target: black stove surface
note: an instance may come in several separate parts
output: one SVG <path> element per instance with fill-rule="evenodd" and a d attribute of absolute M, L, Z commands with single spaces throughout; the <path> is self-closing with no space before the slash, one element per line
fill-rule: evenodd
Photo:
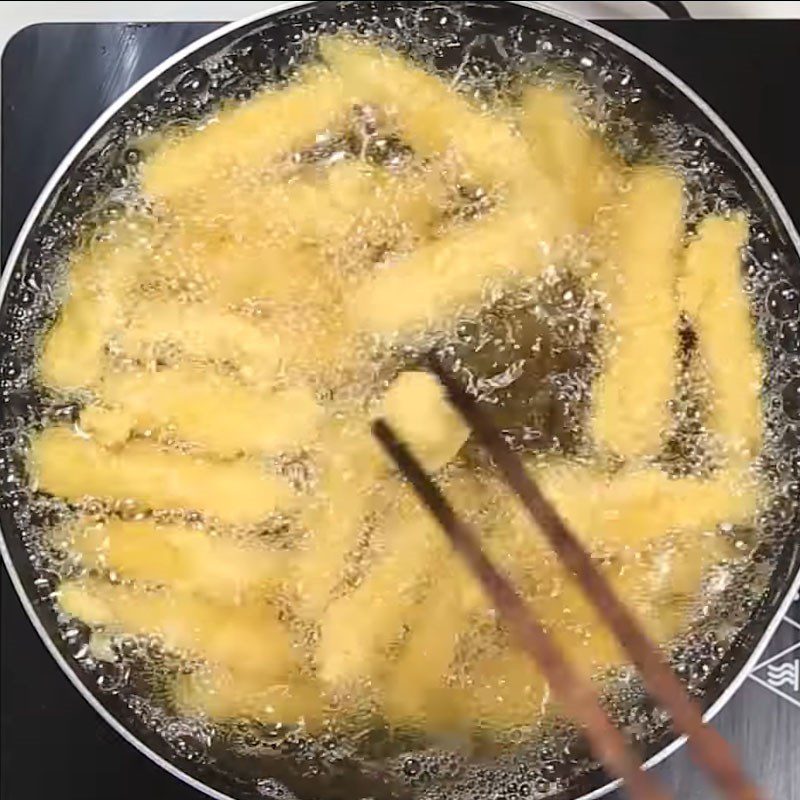
<path fill-rule="evenodd" d="M 49 175 L 87 126 L 128 86 L 170 54 L 216 27 L 215 23 L 162 23 L 154 24 L 47 24 L 24 29 L 9 42 L 2 59 L 2 264 L 6 259 L 16 234 Z M 5 570 L 0 570 L 2 583 L 0 635 L 0 796 L 5 800 L 105 800 L 112 796 L 117 800 L 199 800 L 201 795 L 162 771 L 112 731 L 70 685 L 43 646 L 23 612 Z M 650 21 L 602 23 L 667 65 L 699 93 L 726 120 L 764 169 L 796 223 L 800 220 L 800 160 L 795 152 L 800 115 L 796 102 L 796 77 L 800 72 L 800 21 Z M 800 800 L 800 602 L 798 598 L 757 668 L 714 722 L 735 745 L 747 768 L 773 800 Z M 686 800 L 705 800 L 712 794 L 682 748 L 657 769 L 676 797 Z"/>

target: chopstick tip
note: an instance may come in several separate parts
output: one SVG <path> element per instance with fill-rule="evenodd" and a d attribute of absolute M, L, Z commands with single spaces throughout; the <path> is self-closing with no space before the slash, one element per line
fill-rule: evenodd
<path fill-rule="evenodd" d="M 446 377 L 447 377 L 441 360 L 438 355 L 434 350 L 429 350 L 425 355 L 425 361 L 429 370 L 441 380 Z"/>

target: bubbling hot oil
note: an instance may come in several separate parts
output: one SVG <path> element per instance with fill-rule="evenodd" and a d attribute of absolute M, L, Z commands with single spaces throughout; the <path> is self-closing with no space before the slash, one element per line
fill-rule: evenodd
<path fill-rule="evenodd" d="M 364 427 L 354 414 L 367 415 L 400 371 L 415 368 L 422 354 L 433 348 L 457 371 L 534 468 L 560 458 L 589 466 L 595 458 L 585 426 L 595 381 L 603 366 L 598 344 L 606 295 L 586 266 L 604 243 L 575 238 L 569 261 L 513 288 L 488 284 L 479 308 L 388 350 L 369 337 L 347 342 L 346 359 L 335 336 L 338 314 L 366 267 L 413 252 L 423 237 L 441 235 L 454 220 L 470 222 L 492 212 L 492 197 L 454 180 L 434 185 L 425 183 L 439 168 L 417 158 L 396 133 L 382 127 L 377 108 L 355 110 L 345 127 L 322 132 L 313 147 L 297 151 L 279 167 L 294 196 L 277 195 L 266 199 L 291 210 L 305 183 L 336 170 L 343 179 L 331 192 L 339 200 L 352 188 L 356 210 L 359 170 L 380 170 L 386 179 L 384 199 L 417 191 L 434 209 L 418 228 L 396 224 L 401 214 L 356 214 L 358 225 L 346 227 L 351 211 L 324 234 L 325 248 L 287 254 L 284 240 L 320 237 L 305 216 L 272 222 L 252 213 L 252 185 L 231 182 L 222 198 L 213 186 L 172 222 L 152 221 L 147 212 L 125 210 L 120 223 L 153 268 L 126 289 L 117 314 L 128 324 L 138 305 L 170 296 L 178 311 L 220 296 L 237 316 L 269 332 L 272 319 L 281 319 L 283 339 L 324 342 L 319 351 L 306 347 L 276 381 L 289 384 L 301 373 L 343 422 L 344 436 L 360 437 Z M 665 536 L 631 552 L 597 553 L 598 561 L 618 575 L 646 574 L 648 590 L 634 579 L 627 600 L 643 610 L 653 606 L 655 581 L 672 617 L 664 622 L 677 669 L 699 688 L 704 674 L 687 674 L 694 663 L 710 671 L 747 618 L 771 572 L 768 544 L 777 545 L 782 527 L 763 524 L 775 506 L 772 497 L 792 499 L 790 473 L 764 471 L 764 499 L 755 524 L 704 534 L 695 542 L 679 535 Z M 447 792 L 467 797 L 523 785 L 543 797 L 565 784 L 590 761 L 570 751 L 569 737 L 558 720 L 495 726 L 479 717 L 469 736 L 450 718 L 430 726 L 399 726 L 387 763 L 401 781 L 417 787 L 447 783 Z M 158 636 L 104 634 L 65 616 L 64 633 L 76 656 L 97 675 L 99 689 L 126 695 L 134 711 L 176 746 L 202 758 L 219 729 L 211 721 L 177 715 L 171 685 L 178 673 L 204 668 L 189 654 L 177 661 Z M 67 504 L 23 489 L 32 557 L 42 571 L 43 592 L 54 593 L 60 581 L 84 576 L 87 565 L 54 546 L 50 532 L 79 511 L 101 526 L 118 519 L 188 524 L 198 533 L 221 534 L 217 525 L 196 514 L 168 511 L 145 513 L 131 500 Z M 333 736 L 334 747 L 318 746 L 319 733 L 290 727 L 228 732 L 242 752 L 282 738 L 288 751 L 311 752 L 328 763 L 384 754 L 374 692 L 360 690 L 328 699 L 319 729 Z M 569 631 L 576 656 L 595 672 L 616 661 L 592 654 L 597 628 L 547 552 L 535 552 L 540 563 L 530 595 L 551 621 Z M 703 426 L 696 387 L 689 385 L 675 397 L 668 447 L 657 457 L 675 475 L 707 477 Z M 286 298 L 253 301 L 245 284 L 238 295 L 202 250 L 212 244 L 223 261 L 233 253 L 258 260 L 267 251 L 279 266 L 301 275 L 297 286 L 280 284 Z M 479 476 L 482 495 L 472 512 L 501 555 L 506 547 L 501 534 L 514 520 L 505 489 L 495 480 L 480 451 L 469 442 L 451 468 Z M 190 336 L 132 353 L 113 338 L 103 354 L 117 371 L 154 371 L 199 359 Z M 478 654 L 486 659 L 510 652 L 492 612 L 484 607 L 473 618 L 474 629 L 461 640 L 447 684 L 459 690 L 473 678 L 459 670 Z M 619 663 L 608 673 L 612 707 L 619 718 L 634 719 L 644 741 L 665 722 L 642 706 L 642 695 L 625 666 Z M 706 163 L 686 165 L 681 143 L 665 135 L 660 158 L 679 167 L 692 191 L 691 216 L 727 207 L 705 185 Z M 378 511 L 365 516 L 337 591 L 346 592 L 367 579 Z M 312 501 L 321 479 L 312 454 L 302 450 L 273 458 L 270 465 Z M 295 548 L 290 520 L 279 515 L 268 524 L 236 531 L 239 543 L 268 543 L 275 552 Z M 210 368 L 253 387 L 264 386 L 258 363 L 242 367 L 239 351 L 222 349 Z M 177 430 L 145 425 L 133 435 L 190 453 L 203 453 L 205 443 L 184 439 Z M 316 647 L 320 630 L 293 615 L 288 605 L 279 612 L 300 646 Z M 674 570 L 695 556 L 708 559 L 707 571 L 673 592 Z M 459 73 L 464 90 L 473 79 L 477 91 L 486 94 L 485 73 L 468 57 Z M 760 297 L 769 274 L 752 252 L 747 256 L 753 294 Z M 46 400 L 43 414 L 48 424 L 76 415 L 78 406 Z M 518 702 L 512 681 L 505 675 L 493 688 L 496 707 Z M 23 376 L 3 374 L 6 392 L 15 393 L 34 378 L 30 369 Z M 494 770 L 475 769 L 464 756 L 471 752 L 493 759 Z M 603 132 L 606 106 L 595 97 L 593 127 Z M 402 635 L 388 652 L 397 658 L 413 627 L 405 621 Z M 31 336 L 23 313 L 17 332 L 20 340 Z M 333 264 L 334 282 L 314 268 Z M 563 44 L 542 38 L 543 54 Z M 683 344 L 682 357 L 689 363 L 694 343 Z M 125 586 L 125 576 L 109 574 L 111 585 Z M 391 195 L 410 172 L 414 183 Z M 635 141 L 622 137 L 623 147 L 635 152 Z M 762 314 L 756 320 L 762 335 L 768 320 Z M 548 709 L 546 690 L 536 702 Z M 427 788 L 425 796 L 438 797 L 439 788 Z M 396 756 L 404 748 L 420 752 Z"/>

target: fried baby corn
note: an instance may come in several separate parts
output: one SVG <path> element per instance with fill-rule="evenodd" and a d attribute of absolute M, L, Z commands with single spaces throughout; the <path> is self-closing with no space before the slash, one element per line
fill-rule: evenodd
<path fill-rule="evenodd" d="M 351 106 L 350 98 L 338 76 L 325 69 L 310 68 L 301 72 L 296 81 L 284 90 L 268 89 L 248 102 L 222 109 L 214 121 L 190 136 L 165 141 L 142 166 L 141 175 L 142 190 L 146 196 L 169 203 L 176 203 L 185 195 L 206 189 L 221 180 L 240 180 L 248 174 L 256 176 L 265 171 L 278 158 L 302 146 L 312 144 L 319 133 L 340 124 Z"/>
<path fill-rule="evenodd" d="M 629 187 L 615 213 L 611 226 L 606 283 L 610 321 L 604 349 L 605 364 L 594 388 L 591 428 L 597 447 L 627 459 L 657 454 L 663 435 L 670 425 L 669 403 L 677 383 L 678 315 L 676 284 L 683 212 L 682 181 L 676 174 L 666 168 L 646 166 L 633 168 Z"/>
<path fill-rule="evenodd" d="M 122 579 L 165 586 L 179 591 L 194 592 L 221 599 L 238 598 L 244 593 L 275 591 L 285 576 L 288 559 L 286 551 L 271 550 L 250 540 L 241 541 L 221 535 L 215 535 L 183 525 L 171 524 L 158 524 L 150 520 L 130 521 L 111 519 L 101 524 L 85 518 L 71 527 L 60 544 L 79 556 L 84 567 L 105 569 Z"/>
<path fill-rule="evenodd" d="M 382 708 L 388 719 L 395 725 L 424 725 L 439 721 L 452 721 L 452 698 L 444 687 L 460 643 L 474 622 L 477 612 L 486 609 L 486 601 L 481 587 L 454 554 L 447 554 L 438 568 L 442 577 L 434 581 L 426 597 L 411 610 L 409 632 L 395 661 L 387 665 L 380 679 Z"/>
<path fill-rule="evenodd" d="M 547 244 L 554 241 L 558 233 L 547 229 L 535 212 L 508 210 L 456 228 L 437 240 L 432 241 L 370 276 L 354 290 L 347 304 L 348 318 L 355 331 L 391 338 L 445 325 L 460 314 L 473 312 L 492 291 L 507 288 L 515 282 L 540 275 L 551 262 L 552 255 Z"/>
<path fill-rule="evenodd" d="M 697 347 L 710 386 L 708 427 L 717 439 L 724 455 L 735 461 L 746 463 L 760 451 L 763 438 L 763 413 L 761 401 L 761 389 L 763 378 L 763 359 L 755 336 L 748 299 L 742 283 L 742 250 L 748 238 L 748 225 L 743 213 L 729 218 L 709 216 L 700 223 L 696 236 L 686 248 L 679 285 L 681 304 L 697 334 Z"/>
<path fill-rule="evenodd" d="M 469 430 L 455 411 L 448 403 L 441 385 L 434 376 L 426 372 L 407 371 L 400 374 L 390 386 L 382 401 L 381 408 L 382 415 L 406 443 L 413 448 L 415 454 L 429 471 L 437 471 L 449 463 L 457 454 L 469 435 Z"/>
<path fill-rule="evenodd" d="M 321 55 L 355 102 L 376 104 L 390 115 L 403 139 L 421 156 L 441 158 L 451 153 L 457 160 L 466 182 L 486 187 L 506 187 L 536 176 L 522 139 L 507 122 L 481 109 L 449 86 L 440 78 L 420 68 L 398 54 L 369 44 L 341 37 L 326 37 L 319 41 Z"/>
<path fill-rule="evenodd" d="M 385 661 L 387 648 L 401 633 L 404 622 L 412 615 L 422 579 L 427 575 L 431 563 L 441 552 L 445 544 L 434 520 L 420 515 L 418 507 L 413 503 L 410 510 L 404 509 L 391 516 L 382 528 L 386 551 L 377 558 L 358 586 L 343 597 L 333 600 L 322 616 L 320 641 L 316 651 L 318 673 L 323 681 L 331 685 L 346 685 L 373 674 Z"/>
<path fill-rule="evenodd" d="M 256 463 L 247 461 L 220 463 L 164 449 L 146 440 L 134 441 L 118 450 L 107 449 L 64 428 L 55 427 L 44 430 L 33 439 L 29 456 L 29 467 L 32 481 L 40 491 L 59 496 L 73 502 L 92 497 L 113 502 L 126 502 L 143 509 L 193 511 L 234 524 L 252 524 L 260 521 L 279 508 L 294 502 L 292 490 L 284 480 L 268 473 Z"/>
<path fill-rule="evenodd" d="M 313 439 L 322 420 L 323 412 L 310 391 L 301 387 L 271 391 L 260 391 L 247 387 L 228 377 L 205 370 L 179 368 L 150 372 L 125 372 L 107 373 L 99 384 L 97 392 L 102 402 L 111 408 L 124 410 L 131 420 L 133 432 L 142 432 L 167 428 L 183 441 L 196 444 L 213 453 L 227 457 L 245 453 L 275 454 L 291 450 L 297 451 Z"/>
<path fill-rule="evenodd" d="M 628 548 L 636 549 L 673 531 L 686 530 L 707 531 L 725 523 L 730 526 L 750 522 L 758 507 L 760 495 L 758 484 L 744 473 L 732 471 L 722 472 L 709 479 L 697 477 L 672 477 L 656 468 L 633 468 L 608 476 L 591 467 L 563 466 L 536 470 L 536 479 L 545 494 L 571 529 L 593 550 Z"/>
<path fill-rule="evenodd" d="M 174 365 L 186 362 L 205 364 L 233 366 L 243 381 L 266 387 L 270 386 L 280 369 L 286 353 L 279 336 L 257 320 L 220 308 L 210 303 L 184 303 L 174 299 L 159 299 L 139 302 L 123 329 L 114 337 L 113 344 L 124 356 L 147 364 L 159 360 Z"/>
<path fill-rule="evenodd" d="M 534 163 L 557 185 L 561 187 L 578 227 L 584 229 L 591 224 L 600 209 L 612 204 L 620 177 L 621 167 L 596 133 L 592 131 L 577 110 L 577 98 L 565 90 L 547 86 L 530 86 L 524 90 L 521 102 L 520 129 L 529 146 Z"/>
<path fill-rule="evenodd" d="M 102 372 L 105 348 L 109 337 L 122 322 L 125 295 L 148 258 L 147 247 L 153 232 L 143 220 L 134 219 L 121 221 L 111 229 L 105 239 L 91 242 L 86 248 L 77 252 L 71 260 L 66 297 L 56 321 L 44 339 L 38 363 L 39 379 L 48 387 L 64 393 L 92 386 Z"/>
<path fill-rule="evenodd" d="M 294 672 L 270 681 L 268 672 L 264 677 L 253 678 L 237 672 L 216 667 L 212 669 L 176 677 L 174 695 L 177 706 L 184 714 L 201 715 L 220 721 L 254 720 L 262 723 L 288 725 L 302 725 L 305 729 L 315 730 L 322 721 L 326 703 L 320 689 L 311 681 Z"/>
<path fill-rule="evenodd" d="M 236 605 L 204 599 L 187 594 L 149 590 L 88 579 L 63 583 L 59 590 L 60 605 L 65 611 L 93 625 L 101 625 L 110 630 L 129 635 L 159 636 L 169 650 L 206 659 L 211 663 L 234 669 L 240 674 L 264 680 L 282 680 L 297 663 L 287 630 L 279 623 L 275 610 L 263 602 Z"/>

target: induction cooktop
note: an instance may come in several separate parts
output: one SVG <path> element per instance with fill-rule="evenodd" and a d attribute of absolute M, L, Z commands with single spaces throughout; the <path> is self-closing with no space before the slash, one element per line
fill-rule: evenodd
<path fill-rule="evenodd" d="M 22 29 L 8 44 L 2 56 L 2 264 L 17 233 L 47 178 L 86 127 L 124 90 L 163 59 L 221 24 L 220 23 L 44 24 Z M 0 796 L 5 800 L 141 800 L 199 800 L 201 795 L 157 767 L 112 731 L 73 688 L 46 651 L 26 617 L 4 569 L 0 629 Z M 667 65 L 699 93 L 728 123 L 765 170 L 796 224 L 800 221 L 800 159 L 796 156 L 800 114 L 796 100 L 796 77 L 800 72 L 800 21 L 639 20 L 602 23 Z M 774 800 L 800 800 L 800 596 L 779 627 L 763 659 L 714 722 L 735 745 L 749 771 Z M 683 748 L 657 769 L 676 797 L 686 800 L 705 800 L 713 795 Z"/>

